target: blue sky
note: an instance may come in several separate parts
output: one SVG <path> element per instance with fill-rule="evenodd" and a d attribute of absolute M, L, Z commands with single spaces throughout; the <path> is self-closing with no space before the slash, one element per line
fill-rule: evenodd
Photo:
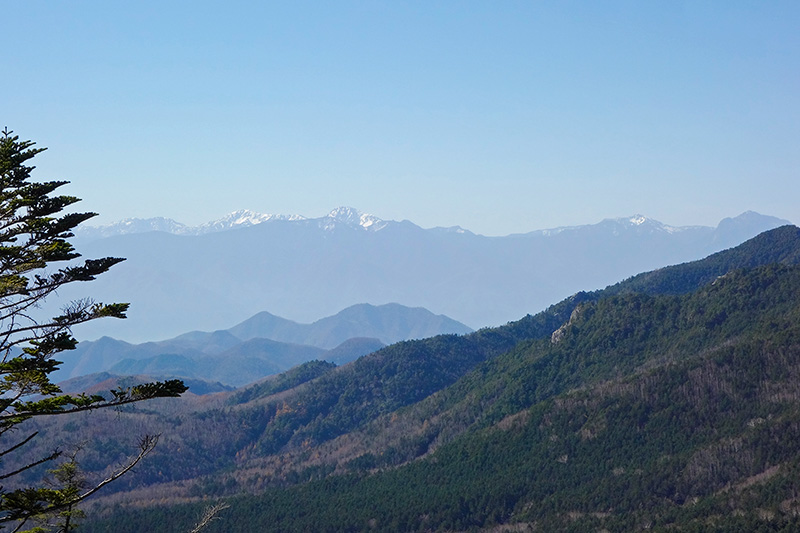
<path fill-rule="evenodd" d="M 68 179 L 70 192 L 84 199 L 80 208 L 100 212 L 99 224 L 127 217 L 166 216 L 188 224 L 202 223 L 243 207 L 261 212 L 321 216 L 338 205 L 352 206 L 385 219 L 408 219 L 425 227 L 459 225 L 482 234 L 501 235 L 641 213 L 673 225 L 716 224 L 721 218 L 752 209 L 800 223 L 800 5 L 797 1 L 499 2 L 205 2 L 32 1 L 3 3 L 3 81 L 0 85 L 0 124 L 50 149 L 36 158 L 39 179 Z"/>

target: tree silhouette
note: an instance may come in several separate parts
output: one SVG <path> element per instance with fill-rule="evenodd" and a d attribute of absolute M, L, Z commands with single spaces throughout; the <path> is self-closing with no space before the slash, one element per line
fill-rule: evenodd
<path fill-rule="evenodd" d="M 68 241 L 77 225 L 97 214 L 93 213 L 62 213 L 79 198 L 54 193 L 65 181 L 31 181 L 32 166 L 27 163 L 42 150 L 29 141 L 21 141 L 6 128 L 0 134 L 0 358 L 0 460 L 15 465 L 8 471 L 0 471 L 0 484 L 15 483 L 14 477 L 42 464 L 58 460 L 64 453 L 60 450 L 28 460 L 20 460 L 26 447 L 37 435 L 37 431 L 25 430 L 25 421 L 35 417 L 59 415 L 123 405 L 153 398 L 178 396 L 188 388 L 179 380 L 147 383 L 111 391 L 109 395 L 66 394 L 49 378 L 61 362 L 55 358 L 59 353 L 76 348 L 77 341 L 71 333 L 72 326 L 104 317 L 124 318 L 129 304 L 95 302 L 89 298 L 66 303 L 57 317 L 42 316 L 41 304 L 60 288 L 73 283 L 92 280 L 124 259 L 112 257 L 75 262 L 80 256 Z M 7 490 L 0 485 L 0 529 L 11 523 L 12 531 L 21 531 L 32 517 L 47 525 L 49 520 L 59 521 L 59 531 L 69 531 L 75 526 L 70 517 L 77 504 L 126 472 L 151 451 L 159 438 L 155 434 L 142 437 L 138 454 L 100 483 L 88 487 L 75 471 L 74 455 L 52 470 L 63 483 L 56 488 L 44 482 L 37 486 Z M 40 527 L 28 531 L 43 531 Z"/>

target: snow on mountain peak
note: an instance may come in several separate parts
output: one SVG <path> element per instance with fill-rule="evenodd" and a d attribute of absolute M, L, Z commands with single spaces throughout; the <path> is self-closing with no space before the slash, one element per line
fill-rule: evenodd
<path fill-rule="evenodd" d="M 612 223 L 616 225 L 630 228 L 634 228 L 645 229 L 643 228 L 657 229 L 661 228 L 665 225 L 658 221 L 640 214 L 634 214 L 634 215 L 627 217 L 611 219 L 605 219 L 603 223 Z"/>
<path fill-rule="evenodd" d="M 273 220 L 281 220 L 294 221 L 306 219 L 300 215 L 285 215 L 263 214 L 245 209 L 232 212 L 222 218 L 199 225 L 191 227 L 163 217 L 157 217 L 146 219 L 130 218 L 111 224 L 103 226 L 90 226 L 82 225 L 77 228 L 76 235 L 86 238 L 101 238 L 116 235 L 151 232 L 149 231 L 157 231 L 180 235 L 194 236 L 223 231 L 231 229 L 247 227 Z"/>
<path fill-rule="evenodd" d="M 160 217 L 154 217 L 149 219 L 131 218 L 127 218 L 115 223 L 97 226 L 90 226 L 83 224 L 77 227 L 75 232 L 77 236 L 87 238 L 101 238 L 118 235 L 141 233 L 155 231 L 177 234 L 181 234 L 186 232 L 188 228 L 184 225 L 171 219 Z"/>
<path fill-rule="evenodd" d="M 636 214 L 627 219 L 628 224 L 639 227 L 648 227 L 652 230 L 668 232 L 669 234 L 683 231 L 688 227 L 677 227 L 668 225 L 640 214 Z"/>
<path fill-rule="evenodd" d="M 640 214 L 635 214 L 631 216 L 619 218 L 608 218 L 595 225 L 568 226 L 542 230 L 531 232 L 533 234 L 538 234 L 547 237 L 551 237 L 561 233 L 579 231 L 589 227 L 593 227 L 604 228 L 612 232 L 613 235 L 619 235 L 623 232 L 629 231 L 644 232 L 665 231 L 669 233 L 673 233 L 682 229 L 666 225 L 658 221 Z"/>
<path fill-rule="evenodd" d="M 362 213 L 356 209 L 351 207 L 342 206 L 334 209 L 327 215 L 327 217 L 343 223 L 352 224 L 359 224 Z"/>
<path fill-rule="evenodd" d="M 670 234 L 683 231 L 689 227 L 677 227 L 668 225 L 640 214 L 636 214 L 626 219 L 616 219 L 618 223 L 632 227 L 639 228 L 643 230 L 646 229 L 650 231 L 658 231 L 665 232 Z"/>
<path fill-rule="evenodd" d="M 101 238 L 116 235 L 159 231 L 179 235 L 195 236 L 224 231 L 232 229 L 248 227 L 271 221 L 300 221 L 308 219 L 301 215 L 286 215 L 264 214 L 245 209 L 230 213 L 219 219 L 204 223 L 197 226 L 187 226 L 170 219 L 160 217 L 145 219 L 125 219 L 109 225 L 96 227 L 83 225 L 78 228 L 76 233 L 80 236 L 86 238 Z M 373 215 L 363 213 L 351 207 L 338 207 L 330 212 L 327 216 L 317 219 L 322 227 L 329 230 L 334 228 L 337 223 L 370 231 L 377 231 L 385 227 L 389 223 Z"/>
<path fill-rule="evenodd" d="M 377 231 L 385 227 L 387 223 L 381 219 L 373 215 L 363 213 L 354 208 L 345 206 L 333 209 L 325 218 L 335 222 L 339 222 L 354 227 L 356 226 L 373 231 Z M 330 223 L 325 223 L 324 227 L 329 230 L 333 227 Z"/>
<path fill-rule="evenodd" d="M 247 209 L 243 209 L 231 213 L 220 219 L 203 224 L 194 228 L 198 234 L 225 230 L 240 227 L 248 227 L 272 220 L 301 220 L 305 218 L 299 215 L 286 215 L 264 214 L 255 212 Z"/>

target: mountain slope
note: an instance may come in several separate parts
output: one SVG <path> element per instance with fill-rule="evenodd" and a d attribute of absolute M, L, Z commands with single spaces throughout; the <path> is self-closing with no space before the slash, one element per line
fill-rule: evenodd
<path fill-rule="evenodd" d="M 576 294 L 543 312 L 497 328 L 486 329 L 461 337 L 444 336 L 393 345 L 320 378 L 313 388 L 301 388 L 280 399 L 289 408 L 278 424 L 266 423 L 259 452 L 291 451 L 297 444 L 306 440 L 321 442 L 352 432 L 363 426 L 365 434 L 374 430 L 365 423 L 390 412 L 398 430 L 388 432 L 384 446 L 399 448 L 399 443 L 415 433 L 422 435 L 417 443 L 424 451 L 430 443 L 451 438 L 486 414 L 485 399 L 477 399 L 468 388 L 442 391 L 478 365 L 518 346 L 526 347 L 519 343 L 539 341 L 552 342 L 554 333 L 563 326 L 566 333 L 581 316 L 580 307 L 589 308 L 605 298 L 613 298 L 638 282 L 636 277 L 602 291 Z M 642 288 L 642 294 L 661 295 L 664 285 L 683 293 L 699 289 L 705 281 L 741 267 L 778 261 L 794 264 L 800 259 L 800 227 L 786 226 L 763 234 L 736 248 L 719 253 L 702 260 L 647 274 L 651 283 Z M 495 388 L 505 394 L 511 394 L 519 380 L 499 383 Z M 395 414 L 396 409 L 420 402 L 416 410 Z M 348 438 L 342 447 L 358 450 Z M 451 404 L 467 401 L 457 409 L 450 410 Z M 477 377 L 469 378 L 480 381 L 485 378 L 476 369 Z M 723 264 L 731 270 L 718 270 Z M 697 276 L 697 272 L 704 272 L 708 276 Z M 404 450 L 398 457 L 407 457 Z M 365 435 L 357 434 L 356 441 Z"/>
<path fill-rule="evenodd" d="M 286 491 L 269 491 L 262 496 L 234 500 L 233 517 L 247 516 L 247 523 L 266 528 L 302 529 L 315 521 L 329 531 L 366 527 L 372 520 L 389 530 L 464 529 L 510 522 L 535 526 L 544 530 L 636 529 L 701 526 L 736 531 L 753 521 L 796 526 L 800 430 L 800 390 L 796 378 L 800 369 L 800 268 L 770 267 L 739 273 L 687 297 L 629 295 L 601 301 L 594 313 L 576 322 L 568 336 L 556 346 L 546 340 L 498 359 L 470 389 L 486 402 L 486 378 L 515 386 L 476 429 L 440 448 L 425 459 L 393 471 L 370 476 L 329 480 Z M 359 463 L 367 470 L 376 457 L 362 456 Z M 509 363 L 525 371 L 521 374 L 503 367 Z"/>
<path fill-rule="evenodd" d="M 465 336 L 444 336 L 392 345 L 342 367 L 309 374 L 292 388 L 249 387 L 233 400 L 219 400 L 220 404 L 206 404 L 196 415 L 190 410 L 181 415 L 177 426 L 172 418 L 154 418 L 169 436 L 151 461 L 130 478 L 131 485 L 150 485 L 140 497 L 155 489 L 151 484 L 168 482 L 162 490 L 175 496 L 188 495 L 185 481 L 202 472 L 210 474 L 235 468 L 236 476 L 227 478 L 231 487 L 250 490 L 305 480 L 330 473 L 396 466 L 423 456 L 480 428 L 494 424 L 530 405 L 574 388 L 622 378 L 668 357 L 678 363 L 682 358 L 670 352 L 728 342 L 722 336 L 759 322 L 739 319 L 743 314 L 734 306 L 761 305 L 759 299 L 721 297 L 700 312 L 690 306 L 681 310 L 688 296 L 628 294 L 585 293 L 566 300 L 541 313 L 498 328 L 485 329 Z M 722 255 L 758 263 L 757 253 L 774 245 L 774 235 L 782 235 L 788 244 L 779 258 L 793 258 L 800 247 L 800 229 L 788 226 L 758 237 L 744 247 L 756 256 L 745 258 L 738 248 Z M 772 313 L 779 317 L 788 309 L 786 300 Z M 574 334 L 593 329 L 604 333 L 582 337 Z M 703 261 L 686 265 L 687 273 L 703 265 Z M 726 277 L 709 287 L 727 286 Z M 554 342 L 553 333 L 563 327 L 562 335 Z M 196 488 L 202 494 L 217 494 L 210 489 Z M 199 430 L 206 438 L 198 440 L 195 436 Z M 783 294 L 792 303 L 793 293 Z M 693 283 L 689 275 L 686 289 Z M 684 331 L 684 321 L 692 326 Z"/>
<path fill-rule="evenodd" d="M 446 335 L 392 345 L 339 368 L 315 362 L 236 392 L 148 405 L 146 411 L 127 410 L 74 421 L 31 421 L 51 439 L 46 445 L 67 442 L 77 433 L 95 443 L 85 464 L 108 464 L 143 427 L 164 434 L 158 449 L 99 504 L 196 501 L 244 492 L 264 494 L 236 499 L 225 526 L 228 531 L 279 530 L 467 530 L 507 524 L 559 530 L 668 528 L 750 530 L 773 525 L 793 530 L 800 468 L 800 265 L 800 228 L 783 226 L 709 259 L 633 278 L 605 291 L 578 294 L 542 312 L 502 326 L 462 336 Z M 112 530 L 187 529 L 198 509 L 172 505 L 164 512 L 114 513 Z M 125 425 L 111 439 L 100 431 L 110 423 Z M 627 290 L 646 277 L 640 292 Z M 98 523 L 87 531 L 104 531 Z"/>
<path fill-rule="evenodd" d="M 419 460 L 396 469 L 375 469 L 383 460 L 376 454 L 363 454 L 347 465 L 352 475 L 326 477 L 331 470 L 307 468 L 296 479 L 323 478 L 293 487 L 232 499 L 225 526 L 227 531 L 354 530 L 424 531 L 489 528 L 504 524 L 560 531 L 664 529 L 733 531 L 771 526 L 789 529 L 798 526 L 800 447 L 800 266 L 771 265 L 731 272 L 714 282 L 684 295 L 615 294 L 584 304 L 556 343 L 547 337 L 532 341 L 491 359 L 448 389 L 480 406 L 477 422 L 457 437 L 429 451 Z M 153 523 L 183 528 L 189 509 L 171 507 L 168 514 L 155 510 L 114 516 L 115 523 L 140 528 Z M 257 470 L 238 470 L 228 479 L 243 482 Z M 261 468 L 261 476 L 272 476 L 270 468 Z M 312 382 L 317 388 L 330 372 Z M 88 531 L 106 531 L 99 523 Z"/>

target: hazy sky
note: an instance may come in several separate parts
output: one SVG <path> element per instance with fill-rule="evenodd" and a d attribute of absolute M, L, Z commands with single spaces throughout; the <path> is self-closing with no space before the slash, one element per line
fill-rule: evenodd
<path fill-rule="evenodd" d="M 387 219 L 408 219 L 424 227 L 459 225 L 481 234 L 499 235 L 641 213 L 673 225 L 716 224 L 721 218 L 752 210 L 800 222 L 800 1 L 469 2 L 346 2 L 68 1 L 2 1 L 3 40 L 0 124 L 50 150 L 36 158 L 38 179 L 70 179 L 70 192 L 84 199 L 81 208 L 100 212 L 99 224 L 127 217 L 165 216 L 193 225 L 239 209 L 317 217 L 342 204 Z"/>

